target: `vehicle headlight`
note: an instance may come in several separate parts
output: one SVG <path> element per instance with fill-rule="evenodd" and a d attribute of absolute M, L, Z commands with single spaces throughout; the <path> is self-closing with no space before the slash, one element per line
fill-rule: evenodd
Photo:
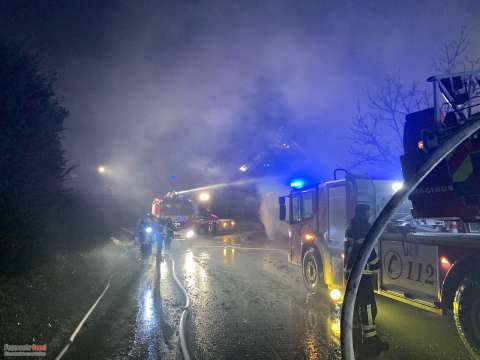
<path fill-rule="evenodd" d="M 311 233 L 307 233 L 305 236 L 305 240 L 310 241 L 315 240 L 315 235 Z"/>
<path fill-rule="evenodd" d="M 223 225 L 222 225 L 225 229 L 228 225 L 228 223 L 227 222 L 223 222 Z"/>
<path fill-rule="evenodd" d="M 332 289 L 329 294 L 331 299 L 334 301 L 339 301 L 341 299 L 342 295 L 341 291 L 337 289 Z"/>
<path fill-rule="evenodd" d="M 195 234 L 194 232 L 195 231 L 191 229 L 187 231 L 186 234 L 186 238 L 193 238 Z"/>
<path fill-rule="evenodd" d="M 235 226 L 235 222 L 233 221 L 231 221 L 231 225 L 232 227 Z"/>
<path fill-rule="evenodd" d="M 150 232 L 151 234 L 153 230 L 152 227 L 149 226 L 145 228 L 146 233 L 150 234 Z"/>

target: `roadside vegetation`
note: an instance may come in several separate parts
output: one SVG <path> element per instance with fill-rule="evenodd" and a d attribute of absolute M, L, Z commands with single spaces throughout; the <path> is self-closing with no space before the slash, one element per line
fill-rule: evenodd
<path fill-rule="evenodd" d="M 110 237 L 119 226 L 115 221 L 115 204 L 107 202 L 101 207 L 92 198 L 76 192 L 69 188 L 68 181 L 76 167 L 69 164 L 65 156 L 62 141 L 65 120 L 69 114 L 55 94 L 55 75 L 43 71 L 35 56 L 13 43 L 0 39 L 0 141 L 0 301 L 3 305 L 0 310 L 0 337 L 6 344 L 48 344 L 48 356 L 59 350 L 96 297 L 101 292 L 110 276 L 121 268 L 132 268 L 132 249 L 127 247 L 128 239 L 115 235 L 123 241 L 112 241 Z"/>
<path fill-rule="evenodd" d="M 105 213 L 93 205 L 92 201 L 68 188 L 68 180 L 76 166 L 68 164 L 64 153 L 62 141 L 65 120 L 69 114 L 56 97 L 54 88 L 55 76 L 42 70 L 36 57 L 15 44 L 4 40 L 0 40 L 0 141 L 0 273 L 4 276 L 15 276 L 25 271 L 29 271 L 59 253 L 83 250 L 98 246 L 101 239 L 108 240 L 108 228 Z"/>

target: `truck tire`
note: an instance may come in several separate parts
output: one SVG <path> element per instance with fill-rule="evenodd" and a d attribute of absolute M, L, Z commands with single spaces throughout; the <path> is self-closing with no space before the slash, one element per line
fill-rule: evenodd
<path fill-rule="evenodd" d="M 305 253 L 303 257 L 302 264 L 302 272 L 304 283 L 308 291 L 312 293 L 318 293 L 320 289 L 323 284 L 323 266 L 319 255 L 316 249 L 312 247 L 308 249 Z"/>
<path fill-rule="evenodd" d="M 478 276 L 476 277 L 467 277 L 461 282 L 456 292 L 453 304 L 453 311 L 455 324 L 459 335 L 462 341 L 474 358 L 480 359 L 480 280 Z"/>

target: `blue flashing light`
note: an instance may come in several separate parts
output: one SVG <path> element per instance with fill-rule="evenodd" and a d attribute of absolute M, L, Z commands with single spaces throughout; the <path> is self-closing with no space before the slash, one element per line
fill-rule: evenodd
<path fill-rule="evenodd" d="M 305 181 L 302 179 L 295 179 L 290 182 L 290 187 L 297 189 L 300 189 L 304 187 L 305 185 Z"/>

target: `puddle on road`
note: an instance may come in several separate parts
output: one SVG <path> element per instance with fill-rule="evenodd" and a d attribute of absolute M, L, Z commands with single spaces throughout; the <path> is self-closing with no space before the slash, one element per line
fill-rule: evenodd
<path fill-rule="evenodd" d="M 176 352 L 175 346 L 176 342 L 175 329 L 178 324 L 180 306 L 179 302 L 174 300 L 178 295 L 174 293 L 169 264 L 165 258 L 162 262 L 153 255 L 149 260 L 146 271 L 139 285 L 138 298 L 138 311 L 136 321 L 134 339 L 127 357 L 131 358 L 154 359 L 173 358 Z"/>

